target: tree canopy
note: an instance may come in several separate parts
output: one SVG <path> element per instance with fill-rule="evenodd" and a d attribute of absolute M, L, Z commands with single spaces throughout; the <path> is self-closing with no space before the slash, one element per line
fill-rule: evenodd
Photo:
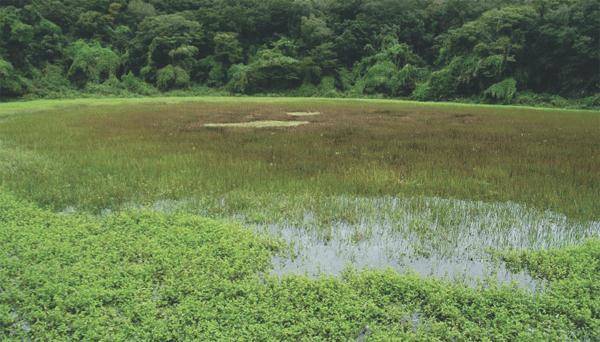
<path fill-rule="evenodd" d="M 164 91 L 202 86 L 240 93 L 301 93 L 307 95 L 336 95 L 400 97 L 428 100 L 466 99 L 485 102 L 512 103 L 520 98 L 557 96 L 575 99 L 588 98 L 594 106 L 600 105 L 600 3 L 596 0 L 398 0 L 51 0 L 12 0 L 0 4 L 0 98 L 60 96 L 59 91 L 89 89 L 138 89 Z"/>

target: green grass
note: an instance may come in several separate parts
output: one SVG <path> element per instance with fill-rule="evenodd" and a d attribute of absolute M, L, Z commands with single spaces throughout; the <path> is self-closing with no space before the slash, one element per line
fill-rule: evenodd
<path fill-rule="evenodd" d="M 94 211 L 117 207 L 126 202 L 149 203 L 157 200 L 196 197 L 220 198 L 234 191 L 253 195 L 272 194 L 328 196 L 345 194 L 367 196 L 395 195 L 448 197 L 489 201 L 511 201 L 560 212 L 576 219 L 599 219 L 600 208 L 600 116 L 597 112 L 544 110 L 525 108 L 360 100 L 351 101 L 294 99 L 210 98 L 193 99 L 172 98 L 166 99 L 84 100 L 58 102 L 49 101 L 9 104 L 0 113 L 23 113 L 6 117 L 0 125 L 0 163 L 7 165 L 0 174 L 4 185 L 19 195 L 58 210 L 69 206 Z M 311 124 L 286 130 L 279 128 L 257 130 L 205 128 L 204 123 L 253 121 L 266 119 L 295 120 L 284 113 L 299 110 L 319 111 L 324 114 L 310 119 Z"/>
<path fill-rule="evenodd" d="M 535 296 L 512 287 L 490 285 L 485 287 L 471 288 L 411 274 L 401 275 L 391 271 L 349 272 L 342 278 L 311 279 L 295 276 L 280 279 L 265 275 L 275 243 L 238 226 L 185 214 L 168 215 L 147 211 L 127 211 L 98 218 L 84 214 L 62 215 L 46 211 L 1 192 L 0 197 L 0 304 L 0 338 L 12 340 L 191 340 L 300 340 L 352 340 L 367 324 L 370 328 L 370 340 L 556 340 L 593 339 L 600 334 L 598 313 L 599 303 L 598 240 L 592 240 L 583 246 L 564 250 L 514 256 L 510 258 L 515 267 L 531 266 L 525 260 L 543 260 L 544 268 L 535 274 L 549 279 L 549 290 Z M 574 266 L 567 275 L 545 271 L 560 266 L 565 258 Z M 561 279 L 570 279 L 568 288 Z"/>
<path fill-rule="evenodd" d="M 0 339 L 62 340 L 67 339 L 154 339 L 353 340 L 365 325 L 370 325 L 372 340 L 594 340 L 600 333 L 598 229 L 600 218 L 600 112 L 381 100 L 359 100 L 207 97 L 203 98 L 162 98 L 51 100 L 0 104 L 0 326 Z M 389 252 L 419 258 L 460 256 L 459 260 L 479 262 L 481 258 L 497 258 L 516 272 L 525 271 L 548 284 L 538 293 L 486 281 L 477 286 L 392 271 L 346 271 L 342 277 L 272 276 L 272 258 L 289 250 L 279 239 L 259 233 L 286 226 L 317 233 L 324 245 L 340 241 L 336 227 L 350 227 L 347 249 L 373 238 L 386 229 L 411 247 Z M 266 120 L 296 122 L 289 112 L 318 112 L 322 115 L 302 117 L 310 123 L 296 127 L 244 128 L 204 127 L 206 123 L 251 122 Z"/>

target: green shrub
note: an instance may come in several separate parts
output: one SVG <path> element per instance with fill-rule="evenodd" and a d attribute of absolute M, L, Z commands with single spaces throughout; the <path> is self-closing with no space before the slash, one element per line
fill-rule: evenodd
<path fill-rule="evenodd" d="M 246 92 L 254 92 L 276 90 L 287 90 L 292 89 L 300 85 L 302 81 L 301 62 L 292 57 L 287 56 L 277 49 L 260 50 L 246 69 L 248 83 L 246 87 Z"/>
<path fill-rule="evenodd" d="M 417 83 L 414 90 L 411 95 L 411 99 L 412 98 L 419 101 L 424 101 L 432 99 L 430 92 L 431 92 L 430 85 L 429 81 L 427 82 Z"/>
<path fill-rule="evenodd" d="M 336 88 L 336 81 L 334 77 L 332 76 L 324 76 L 326 77 L 322 77 L 321 81 L 318 86 L 318 92 L 319 96 L 326 97 L 335 97 L 339 96 L 339 94 Z"/>
<path fill-rule="evenodd" d="M 164 90 L 169 90 L 174 89 L 183 88 L 188 86 L 190 82 L 190 78 L 187 72 L 183 69 L 177 66 L 169 65 L 157 71 L 157 85 L 159 89 Z"/>
<path fill-rule="evenodd" d="M 43 91 L 51 91 L 60 93 L 62 91 L 68 91 L 71 87 L 71 83 L 65 75 L 64 70 L 58 65 L 47 64 L 41 71 L 38 77 L 34 78 L 34 84 L 37 89 L 43 89 Z"/>
<path fill-rule="evenodd" d="M 582 108 L 593 109 L 600 109 L 600 93 L 595 95 L 584 98 L 579 101 L 579 103 Z"/>
<path fill-rule="evenodd" d="M 449 68 L 446 68 L 439 70 L 432 73 L 430 79 L 427 83 L 428 84 L 427 91 L 427 98 L 434 100 L 447 100 L 452 98 L 456 96 L 456 92 L 458 85 L 457 78 L 453 74 L 453 69 Z M 418 91 L 423 91 L 423 89 Z"/>
<path fill-rule="evenodd" d="M 417 84 L 428 77 L 428 70 L 424 68 L 420 68 L 415 66 L 411 64 L 406 64 L 403 68 L 396 73 L 391 81 L 393 86 L 393 93 L 395 96 L 402 95 L 406 96 L 412 94 L 416 88 Z"/>
<path fill-rule="evenodd" d="M 309 82 L 304 82 L 301 86 L 287 93 L 291 96 L 306 97 L 310 97 L 317 96 L 319 92 L 319 90 L 317 86 Z"/>
<path fill-rule="evenodd" d="M 488 98 L 498 102 L 505 103 L 510 103 L 515 96 L 517 89 L 517 81 L 513 78 L 508 78 L 491 86 L 485 90 L 484 95 Z"/>
<path fill-rule="evenodd" d="M 84 89 L 84 92 L 92 94 L 96 94 L 102 96 L 118 96 L 124 93 L 123 89 L 121 89 L 119 80 L 114 76 L 112 76 L 104 82 L 100 83 L 87 83 Z"/>
<path fill-rule="evenodd" d="M 229 81 L 225 88 L 234 93 L 246 93 L 249 87 L 249 83 L 248 74 L 249 66 L 242 64 L 235 64 L 230 67 L 228 71 Z"/>
<path fill-rule="evenodd" d="M 69 54 L 73 60 L 68 71 L 68 77 L 74 84 L 81 88 L 89 82 L 99 83 L 103 82 L 111 77 L 115 76 L 116 70 L 120 64 L 120 57 L 109 48 L 103 48 L 98 42 L 90 44 L 80 40 L 74 43 L 69 49 Z"/>
<path fill-rule="evenodd" d="M 528 91 L 518 93 L 513 102 L 520 105 L 537 106 L 556 107 L 563 108 L 573 106 L 573 107 L 577 106 L 577 101 L 570 101 L 562 97 L 557 95 L 549 94 L 542 93 L 542 94 L 535 93 Z"/>
<path fill-rule="evenodd" d="M 366 73 L 363 79 L 363 86 L 364 84 L 363 92 L 366 94 L 392 94 L 392 89 L 394 88 L 393 81 L 397 72 L 395 65 L 389 61 L 383 61 L 375 64 L 367 69 Z"/>
<path fill-rule="evenodd" d="M 531 273 L 549 280 L 546 290 L 534 295 L 515 288 L 492 285 L 474 288 L 410 274 L 404 275 L 389 271 L 346 272 L 342 278 L 271 277 L 266 275 L 272 253 L 279 245 L 238 226 L 183 213 L 169 215 L 142 210 L 124 212 L 96 217 L 80 214 L 57 214 L 41 209 L 0 192 L 0 323 L 0 340 L 354 340 L 365 325 L 369 325 L 373 340 L 586 340 L 593 340 L 598 333 L 600 241 L 592 240 L 582 246 L 544 252 L 513 253 L 504 257 L 513 267 L 529 269 Z"/>
<path fill-rule="evenodd" d="M 133 75 L 133 73 L 129 72 L 121 77 L 121 86 L 126 90 L 132 93 L 142 95 L 154 95 L 159 92 L 151 85 L 141 80 Z"/>
<path fill-rule="evenodd" d="M 21 96 L 26 92 L 27 88 L 27 83 L 16 71 L 11 63 L 5 60 L 0 57 L 0 97 L 11 96 Z"/>

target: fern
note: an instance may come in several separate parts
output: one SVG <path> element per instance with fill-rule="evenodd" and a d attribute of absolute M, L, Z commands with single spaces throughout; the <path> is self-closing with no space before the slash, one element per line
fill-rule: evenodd
<path fill-rule="evenodd" d="M 500 82 L 494 84 L 485 90 L 484 95 L 492 99 L 505 103 L 509 103 L 514 97 L 516 93 L 516 87 L 517 83 L 514 78 L 508 78 Z"/>

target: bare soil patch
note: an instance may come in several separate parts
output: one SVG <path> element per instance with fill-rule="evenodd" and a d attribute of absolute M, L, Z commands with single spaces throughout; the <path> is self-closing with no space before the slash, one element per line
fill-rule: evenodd
<path fill-rule="evenodd" d="M 266 120 L 260 120 L 258 121 L 245 122 L 227 123 L 208 123 L 204 124 L 204 127 L 213 128 L 223 127 L 242 128 L 258 128 L 281 127 L 296 127 L 310 123 L 307 121 L 288 121 Z"/>
<path fill-rule="evenodd" d="M 286 114 L 290 116 L 294 116 L 298 117 L 305 116 L 314 116 L 321 115 L 321 113 L 319 112 L 287 112 Z"/>

